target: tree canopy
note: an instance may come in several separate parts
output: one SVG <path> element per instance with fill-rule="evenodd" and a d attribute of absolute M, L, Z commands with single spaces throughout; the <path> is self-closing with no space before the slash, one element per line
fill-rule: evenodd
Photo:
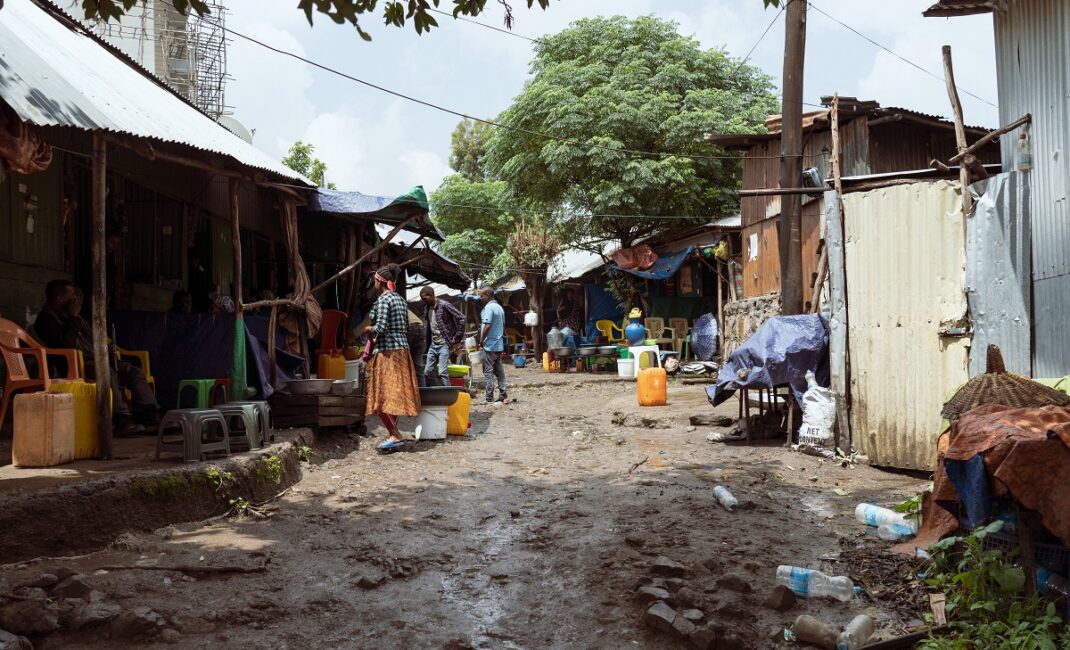
<path fill-rule="evenodd" d="M 702 50 L 695 39 L 679 35 L 675 23 L 649 16 L 631 20 L 619 17 L 582 19 L 560 33 L 537 41 L 529 84 L 497 121 L 514 128 L 496 129 L 489 141 L 485 164 L 490 177 L 505 181 L 519 200 L 556 207 L 565 217 L 574 236 L 617 241 L 628 247 L 641 238 L 681 225 L 681 220 L 658 218 L 664 216 L 682 216 L 695 223 L 736 211 L 741 167 L 740 158 L 708 142 L 712 133 L 763 133 L 765 117 L 779 108 L 768 76 L 719 50 Z M 655 154 L 641 155 L 616 150 L 624 149 Z"/>
<path fill-rule="evenodd" d="M 381 18 L 387 26 L 403 27 L 410 21 L 419 35 L 439 25 L 433 14 L 441 14 L 439 6 L 451 7 L 452 17 L 465 16 L 474 17 L 483 13 L 488 0 L 451 0 L 447 3 L 442 0 L 390 0 L 382 4 Z M 315 14 L 322 14 L 337 24 L 353 26 L 363 40 L 370 41 L 371 37 L 362 27 L 359 19 L 377 11 L 378 0 L 299 0 L 297 7 L 303 11 L 312 26 Z M 137 5 L 148 0 L 81 0 L 86 20 L 118 20 Z M 210 7 L 202 0 L 171 0 L 174 6 L 181 14 L 186 14 L 191 10 L 202 16 L 208 15 Z M 505 0 L 497 0 L 505 11 L 504 21 L 506 28 L 511 28 L 513 23 L 512 6 Z M 549 6 L 551 0 L 525 0 L 529 9 L 537 3 L 544 10 Z"/>
<path fill-rule="evenodd" d="M 283 164 L 311 180 L 318 186 L 324 186 L 324 177 L 328 166 L 319 159 L 313 156 L 314 145 L 297 140 L 290 148 L 287 155 L 282 160 Z M 337 189 L 336 183 L 329 182 L 325 185 L 329 189 Z"/>
<path fill-rule="evenodd" d="M 471 277 L 485 280 L 511 265 L 508 247 L 509 236 L 515 229 L 518 217 L 508 209 L 508 188 L 503 181 L 471 180 L 460 173 L 446 178 L 430 197 L 431 219 L 447 236 L 439 246 L 440 251 L 460 264 Z"/>
<path fill-rule="evenodd" d="M 486 153 L 486 145 L 493 127 L 487 123 L 469 119 L 464 119 L 457 125 L 451 136 L 451 151 L 449 159 L 449 164 L 452 169 L 471 181 L 483 180 L 487 176 L 483 160 Z"/>

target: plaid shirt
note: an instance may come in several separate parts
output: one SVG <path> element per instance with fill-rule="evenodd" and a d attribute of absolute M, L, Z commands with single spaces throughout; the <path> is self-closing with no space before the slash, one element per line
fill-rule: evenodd
<path fill-rule="evenodd" d="M 409 348 L 407 334 L 409 325 L 408 316 L 408 306 L 402 297 L 395 292 L 388 292 L 381 295 L 374 304 L 369 314 L 371 320 L 373 324 L 373 336 L 375 340 L 373 354 L 387 351 L 405 349 Z"/>
<path fill-rule="evenodd" d="M 432 338 L 431 328 L 430 324 L 432 311 L 434 312 L 438 327 L 447 344 L 451 347 L 460 343 L 464 337 L 465 317 L 460 311 L 444 300 L 439 298 L 434 307 L 427 307 L 425 311 L 424 328 L 424 336 L 426 341 L 430 342 Z"/>

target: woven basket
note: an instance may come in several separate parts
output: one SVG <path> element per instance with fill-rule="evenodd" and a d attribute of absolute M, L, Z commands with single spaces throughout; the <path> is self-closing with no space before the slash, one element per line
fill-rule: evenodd
<path fill-rule="evenodd" d="M 969 381 L 944 405 L 942 412 L 943 417 L 950 421 L 958 419 L 961 415 L 978 406 L 986 404 L 997 404 L 1013 408 L 1036 407 L 1051 405 L 1070 406 L 1070 395 L 1033 381 L 1028 378 L 1006 370 L 999 348 L 995 345 L 990 345 L 987 350 L 987 365 L 986 372 Z"/>

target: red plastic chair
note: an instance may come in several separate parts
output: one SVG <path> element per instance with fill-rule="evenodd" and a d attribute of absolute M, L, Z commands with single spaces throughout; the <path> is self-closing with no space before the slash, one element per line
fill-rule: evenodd
<path fill-rule="evenodd" d="M 57 356 L 65 358 L 67 366 L 67 376 L 61 379 L 73 380 L 79 378 L 79 367 L 76 349 L 50 349 L 43 347 L 13 322 L 0 319 L 0 349 L 6 369 L 6 381 L 0 406 L 0 426 L 2 426 L 14 392 L 27 389 L 47 391 L 53 379 L 49 376 L 47 356 Z M 31 376 L 25 362 L 25 357 L 35 358 L 40 376 L 35 378 Z"/>
<path fill-rule="evenodd" d="M 345 337 L 347 333 L 348 321 L 348 316 L 345 312 L 338 310 L 322 310 L 319 348 L 317 352 L 317 359 L 319 354 L 340 353 L 345 345 Z"/>

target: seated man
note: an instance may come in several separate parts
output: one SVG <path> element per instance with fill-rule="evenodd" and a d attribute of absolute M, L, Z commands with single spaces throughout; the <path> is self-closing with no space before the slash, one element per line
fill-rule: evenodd
<path fill-rule="evenodd" d="M 91 328 L 80 316 L 82 305 L 82 292 L 72 283 L 65 280 L 53 280 L 46 286 L 46 301 L 33 326 L 37 337 L 46 347 L 76 349 L 81 351 L 84 359 L 86 379 L 96 378 L 96 361 L 94 354 Z M 129 363 L 120 361 L 110 373 L 113 387 L 113 420 L 116 436 L 134 435 L 145 431 L 144 425 L 155 427 L 159 420 L 159 407 L 141 369 Z M 122 389 L 129 389 L 131 394 L 131 404 L 127 404 Z"/>

